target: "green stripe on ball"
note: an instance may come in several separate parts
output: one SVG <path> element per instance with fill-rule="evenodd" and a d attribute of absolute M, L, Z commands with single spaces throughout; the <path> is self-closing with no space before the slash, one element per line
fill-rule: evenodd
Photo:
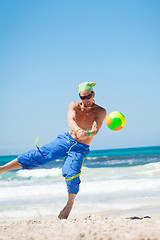
<path fill-rule="evenodd" d="M 115 116 L 112 120 L 112 122 L 108 127 L 112 130 L 113 130 L 117 127 L 121 126 L 122 122 L 120 118 L 116 117 Z"/>

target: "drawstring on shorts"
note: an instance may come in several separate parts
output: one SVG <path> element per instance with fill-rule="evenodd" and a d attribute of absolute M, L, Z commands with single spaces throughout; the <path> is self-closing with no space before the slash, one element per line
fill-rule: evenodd
<path fill-rule="evenodd" d="M 68 151 L 68 152 L 65 153 L 69 153 L 72 148 L 73 147 L 78 143 L 77 140 L 76 143 L 71 146 Z M 71 139 L 66 142 L 69 143 L 71 141 L 75 142 L 75 141 L 75 140 L 71 140 Z"/>

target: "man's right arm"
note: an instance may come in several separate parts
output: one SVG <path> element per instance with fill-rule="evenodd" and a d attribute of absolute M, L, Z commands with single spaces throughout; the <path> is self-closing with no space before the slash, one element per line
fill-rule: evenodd
<path fill-rule="evenodd" d="M 69 105 L 68 118 L 68 122 L 70 129 L 74 131 L 77 137 L 77 138 L 82 139 L 87 136 L 86 130 L 85 132 L 82 128 L 81 130 L 81 127 L 77 125 L 76 118 L 76 102 L 71 102 Z"/>
<path fill-rule="evenodd" d="M 76 121 L 76 103 L 75 102 L 71 102 L 69 105 L 68 118 L 68 122 L 69 126 L 71 129 L 72 130 L 76 132 L 76 130 L 80 128 L 77 124 Z"/>

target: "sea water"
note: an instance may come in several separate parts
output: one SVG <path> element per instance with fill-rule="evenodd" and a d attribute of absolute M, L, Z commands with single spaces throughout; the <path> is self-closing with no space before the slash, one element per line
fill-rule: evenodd
<path fill-rule="evenodd" d="M 144 148 L 116 149 L 106 150 L 99 150 L 91 151 L 85 160 L 83 166 L 81 177 L 80 191 L 76 198 L 74 207 L 72 211 L 71 216 L 79 214 L 83 214 L 100 212 L 108 214 L 112 213 L 115 214 L 121 211 L 131 211 L 145 209 L 154 211 L 160 213 L 160 147 L 146 147 Z M 67 200 L 67 189 L 62 174 L 62 167 L 65 159 L 58 159 L 42 166 L 31 170 L 14 170 L 0 175 L 0 221 L 31 218 L 37 218 L 51 216 L 57 216 L 64 206 Z M 18 156 L 0 156 L 0 166 L 16 158 Z"/>

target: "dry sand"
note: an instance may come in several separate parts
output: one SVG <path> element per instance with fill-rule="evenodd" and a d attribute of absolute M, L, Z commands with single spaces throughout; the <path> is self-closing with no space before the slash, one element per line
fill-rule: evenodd
<path fill-rule="evenodd" d="M 109 216 L 109 217 L 96 214 L 97 215 L 88 215 L 84 217 L 72 218 L 67 219 L 69 220 L 60 220 L 54 217 L 52 218 L 36 220 L 25 220 L 14 222 L 0 222 L 0 240 L 7 240 L 11 239 L 22 240 L 61 240 L 61 239 L 66 240 L 121 240 L 160 240 L 160 216 L 151 216 L 150 218 L 146 216 Z"/>

